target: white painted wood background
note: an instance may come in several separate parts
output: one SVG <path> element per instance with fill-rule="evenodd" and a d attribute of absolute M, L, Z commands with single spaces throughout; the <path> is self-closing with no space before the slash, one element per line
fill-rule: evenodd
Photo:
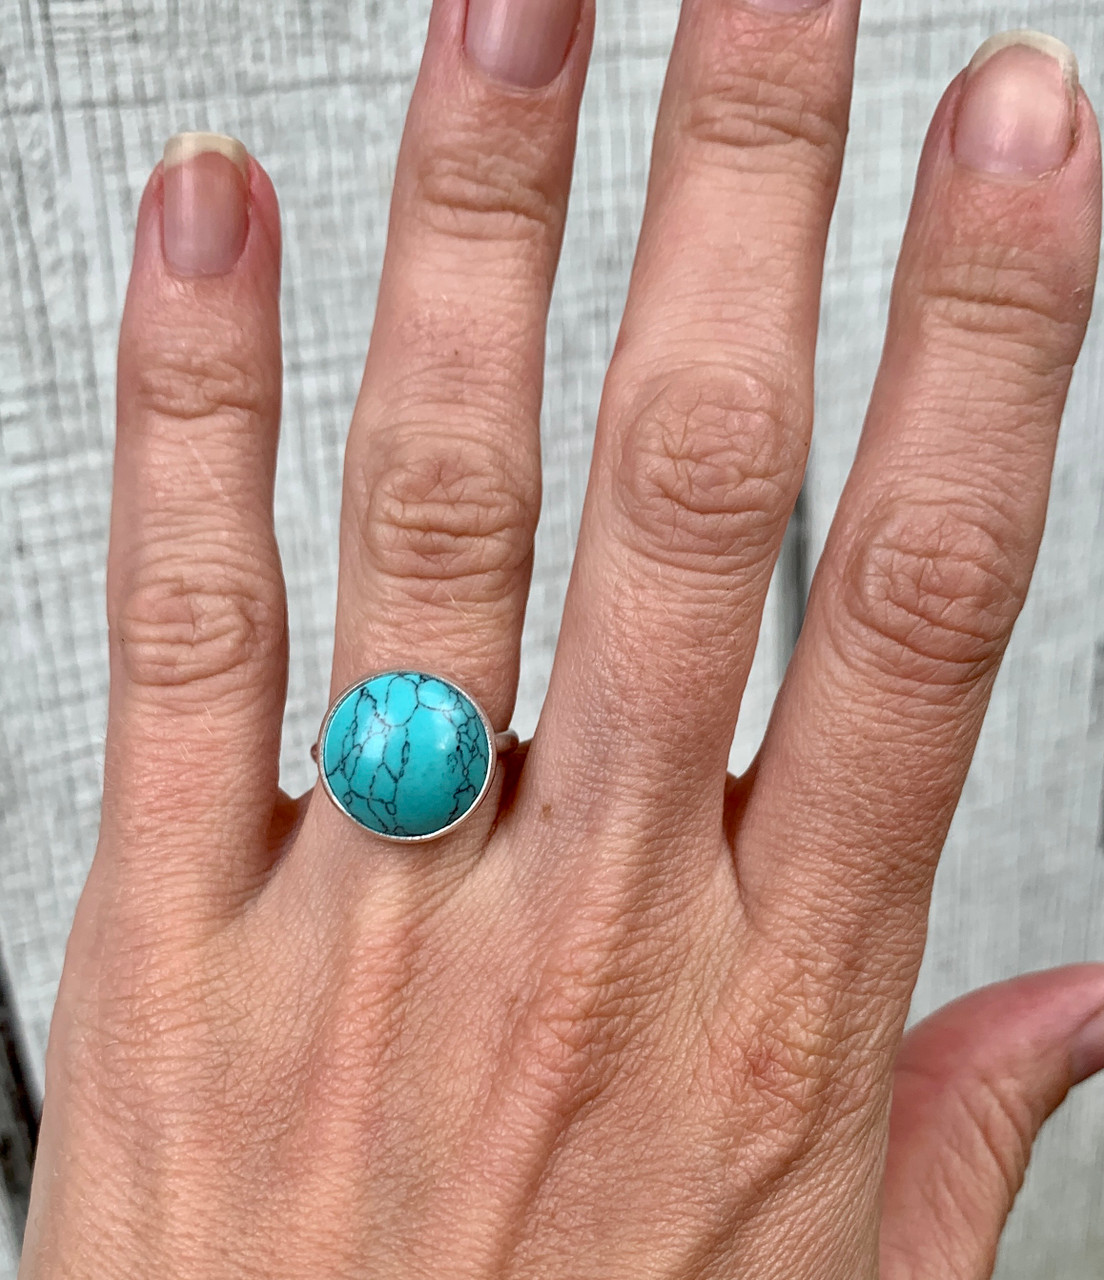
<path fill-rule="evenodd" d="M 288 788 L 309 783 L 308 747 L 323 709 L 335 583 L 336 525 L 342 443 L 372 316 L 394 157 L 424 25 L 426 0 L 0 0 L 0 469 L 2 676 L 0 716 L 0 936 L 37 1080 L 68 926 L 95 839 L 107 675 L 102 601 L 112 434 L 114 349 L 138 196 L 165 137 L 183 127 L 235 132 L 267 164 L 282 198 L 285 223 L 286 410 L 277 512 L 290 590 L 293 655 L 285 756 Z M 914 1005 L 918 1014 L 969 988 L 1022 970 L 1104 956 L 1101 784 L 1104 761 L 1104 324 L 1095 323 L 1076 377 L 1058 460 L 1051 520 L 1031 598 L 1008 657 L 937 884 L 929 951 Z M 1104 104 L 1104 10 L 1097 0 L 868 0 L 861 36 L 850 151 L 829 251 L 809 511 L 815 546 L 822 539 L 855 442 L 880 343 L 892 268 L 923 130 L 940 92 L 987 33 L 1024 24 L 1051 30 L 1076 47 L 1088 90 Z M 604 0 L 583 119 L 575 192 L 551 326 L 545 426 L 546 494 L 526 644 L 519 727 L 531 727 L 546 679 L 584 486 L 598 388 L 624 294 L 644 185 L 652 117 L 676 15 L 676 0 Z M 999 1279 L 1104 1277 L 1104 1084 L 1089 1083 L 1048 1127 L 1005 1241 Z M 749 758 L 778 680 L 782 648 L 777 597 L 771 606 L 733 762 Z M 0 1280 L 14 1278 L 14 1246 L 0 1202 Z"/>

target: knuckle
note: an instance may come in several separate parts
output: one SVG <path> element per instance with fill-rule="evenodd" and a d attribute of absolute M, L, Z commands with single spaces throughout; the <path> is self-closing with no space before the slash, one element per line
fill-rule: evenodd
<path fill-rule="evenodd" d="M 198 1136 L 214 1113 L 230 1106 L 234 1074 L 215 1064 L 224 1059 L 228 1029 L 217 1015 L 225 1011 L 220 988 L 230 985 L 202 948 L 175 939 L 179 955 L 172 961 L 150 943 L 149 928 L 122 944 L 117 970 L 79 1016 L 78 1051 L 87 1056 L 82 1064 L 94 1079 L 97 1099 L 106 1113 L 115 1119 L 127 1118 L 126 1130 L 147 1140 L 166 1124 L 179 1123 Z M 186 1078 L 188 1089 L 179 1087 Z"/>
<path fill-rule="evenodd" d="M 968 683 L 997 664 L 1023 600 L 1026 586 L 1018 555 L 1020 536 L 994 531 L 995 514 L 961 511 L 947 504 L 927 503 L 891 507 L 877 518 L 872 529 L 861 537 L 845 571 L 843 598 L 847 622 L 859 631 L 861 656 L 887 673 L 904 674 L 934 685 Z"/>
<path fill-rule="evenodd" d="M 681 133 L 693 144 L 720 163 L 748 165 L 750 157 L 761 156 L 775 164 L 779 153 L 792 160 L 827 167 L 833 172 L 843 149 L 846 126 L 834 113 L 811 100 L 807 92 L 783 81 L 770 80 L 735 66 L 725 66 L 707 77 L 703 87 L 685 102 Z"/>
<path fill-rule="evenodd" d="M 252 419 L 275 411 L 271 385 L 249 354 L 235 347 L 235 341 L 212 342 L 208 336 L 192 340 L 175 332 L 158 344 L 156 354 L 140 362 L 135 375 L 135 397 L 140 408 L 149 417 L 177 422 L 198 422 L 208 419 L 238 418 Z"/>
<path fill-rule="evenodd" d="M 485 122 L 450 138 L 423 144 L 415 169 L 413 210 L 436 232 L 464 240 L 506 243 L 546 238 L 561 219 L 562 201 L 541 146 L 540 130 L 531 138 L 512 130 L 488 138 Z"/>
<path fill-rule="evenodd" d="M 656 559 L 720 573 L 757 566 L 767 559 L 781 533 L 800 480 L 804 434 L 785 398 L 774 386 L 754 376 L 736 377 L 729 371 L 691 370 L 666 377 L 615 424 L 621 445 L 615 462 L 613 495 L 634 549 Z"/>
<path fill-rule="evenodd" d="M 815 1128 L 821 1109 L 820 1102 L 829 1074 L 829 1052 L 819 1044 L 820 1037 L 807 1016 L 801 1025 L 785 1027 L 760 1023 L 747 1037 L 742 1070 L 742 1082 L 760 1110 L 768 1114 L 780 1131 L 809 1137 Z"/>
<path fill-rule="evenodd" d="M 789 1135 L 796 1157 L 805 1154 L 827 1130 L 860 1125 L 872 1102 L 876 1106 L 888 1059 L 887 1008 L 893 1004 L 876 991 L 858 990 L 840 976 L 846 965 L 826 952 L 779 948 L 777 942 L 764 940 L 765 946 L 753 954 L 742 996 L 732 1010 L 732 1030 L 720 1043 L 730 1079 L 736 1063 L 735 1097 L 760 1112 L 761 1127 Z"/>
<path fill-rule="evenodd" d="M 841 1085 L 843 1056 L 818 1004 L 806 1001 L 794 1007 L 783 995 L 774 994 L 740 1003 L 730 1027 L 712 1028 L 710 1050 L 710 1085 L 713 1095 L 725 1099 L 736 1117 L 758 1134 L 770 1134 L 769 1147 L 771 1162 L 788 1170 L 803 1164 L 829 1121 L 839 1093 L 848 1093 Z"/>
<path fill-rule="evenodd" d="M 973 335 L 988 342 L 1005 343 L 1024 352 L 1047 349 L 1046 370 L 1055 368 L 1054 349 L 1073 343 L 1068 358 L 1072 362 L 1085 316 L 1085 289 L 1078 289 L 1065 271 L 1056 270 L 1053 259 L 1019 245 L 992 243 L 980 246 L 950 247 L 937 259 L 924 264 L 920 272 L 917 293 L 927 329 Z"/>
<path fill-rule="evenodd" d="M 662 994 L 636 971 L 624 939 L 624 923 L 616 914 L 621 908 L 607 900 L 591 903 L 565 933 L 547 938 L 547 954 L 514 1021 L 510 1038 L 517 1054 L 519 1073 L 529 1102 L 554 1100 L 560 1106 L 582 1106 L 599 1094 L 622 1069 L 636 1028 L 649 1012 L 656 1017 Z"/>
<path fill-rule="evenodd" d="M 419 583 L 430 596 L 443 590 L 451 599 L 453 586 L 464 580 L 467 599 L 472 591 L 497 599 L 506 581 L 523 568 L 530 554 L 539 504 L 539 478 L 491 443 L 455 434 L 449 436 L 402 432 L 390 441 L 383 458 L 366 469 L 352 470 L 352 481 L 359 490 L 350 497 L 360 516 L 361 543 L 371 565 L 384 576 L 402 580 L 414 591 Z"/>
<path fill-rule="evenodd" d="M 207 698 L 212 684 L 245 685 L 283 648 L 286 627 L 282 588 L 277 579 L 254 564 L 207 561 L 194 554 L 175 554 L 145 567 L 126 592 L 113 621 L 114 636 L 129 680 L 140 688 L 202 687 Z"/>
<path fill-rule="evenodd" d="M 832 1002 L 819 978 L 814 979 L 802 965 L 791 961 L 777 970 L 769 999 L 763 1001 L 744 1065 L 747 1078 L 756 1093 L 787 1106 L 799 1115 L 807 1117 L 817 1111 L 817 1101 L 839 1069 L 840 1050 L 839 1035 L 834 1033 Z"/>

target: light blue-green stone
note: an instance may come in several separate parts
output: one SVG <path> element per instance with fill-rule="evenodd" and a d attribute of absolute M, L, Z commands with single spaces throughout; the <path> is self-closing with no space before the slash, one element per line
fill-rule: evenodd
<path fill-rule="evenodd" d="M 320 746 L 322 769 L 332 796 L 350 817 L 374 832 L 392 836 L 425 836 L 447 827 L 466 813 L 481 795 L 489 768 L 490 746 L 482 718 L 470 700 L 451 683 L 418 672 L 404 671 L 376 676 L 347 691 L 329 716 Z"/>

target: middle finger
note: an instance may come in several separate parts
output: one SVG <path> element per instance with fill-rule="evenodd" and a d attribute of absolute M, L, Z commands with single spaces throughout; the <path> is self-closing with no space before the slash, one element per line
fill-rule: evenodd
<path fill-rule="evenodd" d="M 811 427 L 813 360 L 825 239 L 839 176 L 849 103 L 858 0 L 835 0 L 799 7 L 787 0 L 689 0 L 683 11 L 660 112 L 646 212 L 621 333 L 606 384 L 582 528 L 548 700 L 526 767 L 526 788 L 539 808 L 566 794 L 584 796 L 600 819 L 655 831 L 658 816 L 675 817 L 682 832 L 720 829 L 727 757 L 772 569 L 803 472 Z"/>

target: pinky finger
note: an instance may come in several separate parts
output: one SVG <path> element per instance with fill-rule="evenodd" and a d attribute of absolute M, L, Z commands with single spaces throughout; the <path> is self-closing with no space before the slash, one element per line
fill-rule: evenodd
<path fill-rule="evenodd" d="M 881 1280 L 989 1280 L 1001 1231 L 1023 1179 L 1034 1140 L 1045 1119 L 1058 1107 L 1071 1086 L 1104 1068 L 1104 965 L 1082 965 L 1024 976 L 973 993 L 932 1015 L 905 1037 L 896 1071 L 881 1239 Z"/>

